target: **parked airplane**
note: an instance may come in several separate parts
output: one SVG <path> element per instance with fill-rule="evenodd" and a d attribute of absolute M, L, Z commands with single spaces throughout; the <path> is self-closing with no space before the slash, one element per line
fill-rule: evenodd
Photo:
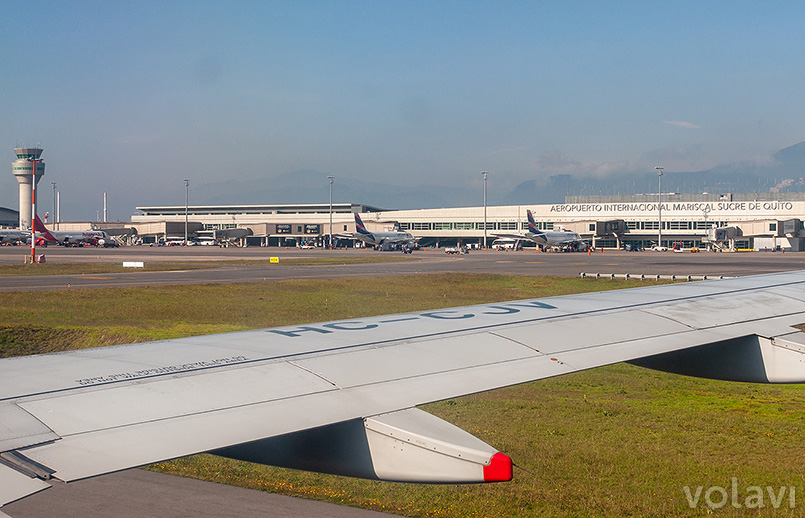
<path fill-rule="evenodd" d="M 359 214 L 355 212 L 354 219 L 355 217 L 356 232 L 351 234 L 339 235 L 339 237 L 344 237 L 352 239 L 358 239 L 372 246 L 379 246 L 395 244 L 410 244 L 416 242 L 416 238 L 409 233 L 396 231 L 392 232 L 369 232 L 366 228 L 361 219 Z"/>
<path fill-rule="evenodd" d="M 24 242 L 27 238 L 30 242 L 30 232 L 19 230 L 8 229 L 10 230 L 0 230 L 0 243 L 9 243 Z"/>
<path fill-rule="evenodd" d="M 83 231 L 49 231 L 42 222 L 37 214 L 34 219 L 34 229 L 37 233 L 38 237 L 49 243 L 60 243 L 66 246 L 77 245 L 83 243 L 90 243 L 98 245 L 103 245 L 108 238 L 106 232 L 93 230 Z"/>
<path fill-rule="evenodd" d="M 560 247 L 569 246 L 578 246 L 584 242 L 578 233 L 565 231 L 543 231 L 538 228 L 531 211 L 527 209 L 528 227 L 528 232 L 517 234 L 495 234 L 495 237 L 519 239 L 527 239 L 543 247 L 549 247 L 556 246 Z"/>
<path fill-rule="evenodd" d="M 373 479 L 425 483 L 466 483 L 504 481 L 512 479 L 512 459 L 465 431 L 415 407 L 422 404 L 625 361 L 661 371 L 740 382 L 805 383 L 805 334 L 795 327 L 805 320 L 805 270 L 722 280 L 674 284 L 344 320 L 57 353 L 0 359 L 0 506 L 48 488 L 54 479 L 68 482 L 201 452 L 260 463 Z"/>

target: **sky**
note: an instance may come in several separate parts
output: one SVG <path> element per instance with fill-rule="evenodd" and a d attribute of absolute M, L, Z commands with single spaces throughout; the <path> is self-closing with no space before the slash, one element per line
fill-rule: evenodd
<path fill-rule="evenodd" d="M 127 220 L 137 205 L 150 205 L 170 192 L 183 205 L 187 177 L 193 186 L 230 180 L 262 179 L 301 169 L 368 181 L 412 185 L 482 185 L 481 170 L 510 183 L 562 173 L 602 176 L 615 172 L 652 170 L 660 164 L 668 171 L 698 171 L 723 163 L 766 160 L 775 151 L 805 140 L 805 37 L 805 2 L 684 1 L 676 2 L 614 1 L 272 1 L 25 1 L 0 0 L 5 15 L 0 22 L 0 64 L 0 160 L 8 169 L 0 178 L 0 206 L 17 208 L 17 184 L 11 173 L 14 146 L 41 145 L 47 170 L 39 191 L 58 185 L 64 220 L 95 220 L 107 191 L 111 218 Z"/>

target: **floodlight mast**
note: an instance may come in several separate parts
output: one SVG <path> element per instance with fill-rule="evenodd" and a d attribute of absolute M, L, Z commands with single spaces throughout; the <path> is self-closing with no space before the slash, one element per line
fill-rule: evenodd
<path fill-rule="evenodd" d="M 489 173 L 486 171 L 482 171 L 481 174 L 483 175 L 484 185 L 484 239 L 483 246 L 485 250 L 487 247 L 487 178 Z"/>
<path fill-rule="evenodd" d="M 187 246 L 188 244 L 188 214 L 189 192 L 189 179 L 185 178 L 184 180 L 186 188 L 185 218 L 184 239 L 184 245 Z"/>
<path fill-rule="evenodd" d="M 36 239 L 35 234 L 35 226 L 34 222 L 36 217 L 36 175 L 37 163 L 42 161 L 35 157 L 29 157 L 28 159 L 32 164 L 31 200 L 32 198 L 31 213 L 31 264 L 35 264 L 36 260 L 35 243 Z"/>
<path fill-rule="evenodd" d="M 53 193 L 53 202 L 52 209 L 53 219 L 53 223 L 57 223 L 58 222 L 56 209 L 56 186 L 57 186 L 56 182 L 51 182 Z M 53 227 L 51 228 L 57 228 L 55 227 L 51 226 Z"/>
<path fill-rule="evenodd" d="M 333 251 L 333 231 L 332 229 L 333 223 L 332 195 L 334 176 L 328 176 L 329 182 L 329 249 Z"/>
<path fill-rule="evenodd" d="M 664 167 L 660 166 L 656 166 L 655 168 L 658 172 L 658 242 L 657 246 L 660 247 L 662 246 L 662 195 L 661 180 L 663 173 Z"/>

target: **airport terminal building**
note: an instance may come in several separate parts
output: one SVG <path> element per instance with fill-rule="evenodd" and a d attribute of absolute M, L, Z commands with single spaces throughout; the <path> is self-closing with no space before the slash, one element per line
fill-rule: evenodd
<path fill-rule="evenodd" d="M 192 237 L 229 234 L 238 237 L 240 244 L 264 246 L 286 246 L 303 242 L 322 244 L 330 236 L 354 231 L 354 213 L 360 213 L 369 231 L 399 230 L 411 232 L 425 246 L 473 245 L 493 242 L 496 234 L 520 233 L 527 229 L 526 211 L 531 210 L 540 230 L 562 229 L 576 232 L 593 246 L 608 248 L 646 248 L 657 243 L 661 231 L 662 245 L 670 247 L 675 243 L 698 248 L 805 251 L 805 193 L 703 194 L 683 194 L 665 193 L 660 207 L 657 194 L 613 196 L 568 196 L 564 203 L 536 205 L 516 205 L 404 210 L 387 210 L 363 204 L 333 204 L 331 213 L 329 204 L 196 206 L 171 206 L 138 207 L 139 214 L 132 216 L 132 224 L 144 238 L 169 239 L 183 236 L 186 218 Z"/>

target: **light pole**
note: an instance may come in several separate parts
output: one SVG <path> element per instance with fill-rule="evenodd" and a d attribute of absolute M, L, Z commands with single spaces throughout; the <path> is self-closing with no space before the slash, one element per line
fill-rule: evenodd
<path fill-rule="evenodd" d="M 333 221 L 332 196 L 332 192 L 334 179 L 334 176 L 328 176 L 329 182 L 329 249 L 332 250 L 333 248 L 333 233 L 332 229 Z"/>
<path fill-rule="evenodd" d="M 658 224 L 659 222 L 658 231 L 658 247 L 661 247 L 662 233 L 662 196 L 661 179 L 663 172 L 664 167 L 660 166 L 656 166 L 655 168 L 658 172 Z"/>
<path fill-rule="evenodd" d="M 57 222 L 56 213 L 56 182 L 51 182 L 53 193 L 53 204 L 52 208 L 53 220 L 54 223 Z M 52 228 L 57 228 L 53 226 L 52 226 Z"/>
<path fill-rule="evenodd" d="M 35 192 L 36 182 L 37 163 L 42 161 L 41 159 L 33 158 L 28 158 L 32 165 L 32 187 L 31 189 L 32 195 L 30 227 L 31 233 L 31 264 L 35 263 L 36 256 L 35 249 L 35 243 L 36 239 L 35 232 L 36 204 L 36 196 Z"/>
<path fill-rule="evenodd" d="M 706 251 L 709 251 L 710 249 L 709 231 L 707 223 L 707 219 L 710 209 L 709 205 L 705 205 L 702 209 L 704 219 L 705 235 L 703 238 L 702 242 L 706 243 Z"/>
<path fill-rule="evenodd" d="M 488 171 L 482 171 L 481 174 L 483 175 L 484 185 L 484 246 L 483 244 L 485 250 L 487 247 L 487 183 Z"/>
<path fill-rule="evenodd" d="M 188 214 L 189 192 L 189 179 L 185 178 L 184 180 L 186 188 L 185 218 L 184 239 L 184 245 L 187 246 L 188 244 Z"/>

